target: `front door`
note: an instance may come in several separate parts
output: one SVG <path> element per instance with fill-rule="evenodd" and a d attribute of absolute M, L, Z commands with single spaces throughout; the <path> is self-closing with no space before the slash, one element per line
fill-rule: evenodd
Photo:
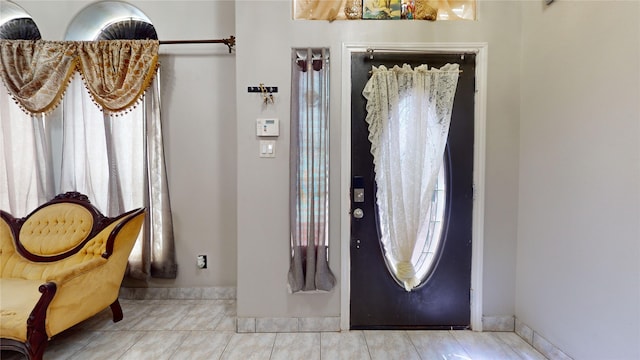
<path fill-rule="evenodd" d="M 353 53 L 351 61 L 352 86 L 351 101 L 351 175 L 352 179 L 351 200 L 351 236 L 350 329 L 464 329 L 470 326 L 471 245 L 472 235 L 474 125 L 475 55 L 465 55 L 381 53 L 376 52 L 373 60 L 368 53 Z M 369 78 L 372 65 L 384 65 L 388 68 L 406 63 L 414 67 L 423 64 L 438 68 L 447 63 L 458 63 L 461 70 L 453 106 L 451 122 L 439 185 L 441 216 L 434 219 L 434 232 L 440 244 L 432 255 L 433 265 L 418 287 L 408 293 L 396 280 L 387 267 L 379 237 L 379 228 L 375 195 L 376 189 L 374 170 L 366 121 L 366 101 L 361 93 Z M 355 194 L 353 189 L 363 189 L 364 194 Z"/>

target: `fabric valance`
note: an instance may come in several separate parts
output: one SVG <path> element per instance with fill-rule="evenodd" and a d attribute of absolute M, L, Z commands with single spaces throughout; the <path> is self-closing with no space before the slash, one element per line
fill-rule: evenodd
<path fill-rule="evenodd" d="M 58 41 L 0 40 L 0 76 L 9 93 L 25 112 L 32 114 L 46 113 L 54 109 L 60 102 L 74 72 L 79 71 L 86 87 L 95 103 L 104 111 L 110 113 L 125 112 L 139 100 L 155 76 L 158 65 L 158 54 L 159 42 L 155 40 L 119 40 L 74 42 L 68 41 L 62 42 Z"/>

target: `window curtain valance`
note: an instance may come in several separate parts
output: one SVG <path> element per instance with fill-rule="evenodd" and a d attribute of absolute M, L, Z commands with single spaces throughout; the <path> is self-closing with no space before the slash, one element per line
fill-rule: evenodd
<path fill-rule="evenodd" d="M 50 112 L 59 104 L 74 72 L 77 71 L 82 75 L 83 81 L 93 100 L 103 111 L 115 114 L 126 111 L 138 102 L 154 78 L 158 65 L 158 54 L 159 42 L 155 40 L 119 40 L 74 42 L 68 41 L 58 41 L 0 40 L 0 76 L 9 93 L 25 112 L 33 115 Z"/>

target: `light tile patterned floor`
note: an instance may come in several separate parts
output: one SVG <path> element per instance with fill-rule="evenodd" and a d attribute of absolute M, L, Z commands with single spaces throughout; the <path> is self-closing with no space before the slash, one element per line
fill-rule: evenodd
<path fill-rule="evenodd" d="M 414 359 L 431 360 L 498 360 L 505 359 L 530 360 L 546 359 L 514 333 L 480 333 L 468 331 L 359 331 L 316 333 L 235 333 L 235 302 L 228 300 L 121 300 L 125 318 L 121 322 L 113 323 L 108 309 L 51 340 L 44 356 L 45 360 L 69 359 L 76 360 L 111 360 L 118 359 L 153 360 L 176 359 L 182 360 L 223 359 L 320 360 L 364 359 L 377 360 L 410 360 Z M 0 354 L 2 360 L 21 360 L 20 354 L 5 351 Z"/>

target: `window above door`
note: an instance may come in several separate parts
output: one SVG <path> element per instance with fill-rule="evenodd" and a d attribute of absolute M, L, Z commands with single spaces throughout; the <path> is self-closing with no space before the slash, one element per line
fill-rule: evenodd
<path fill-rule="evenodd" d="M 462 20 L 476 20 L 476 0 L 293 0 L 293 18 L 297 20 L 371 20 L 418 20 L 439 21 Z"/>

